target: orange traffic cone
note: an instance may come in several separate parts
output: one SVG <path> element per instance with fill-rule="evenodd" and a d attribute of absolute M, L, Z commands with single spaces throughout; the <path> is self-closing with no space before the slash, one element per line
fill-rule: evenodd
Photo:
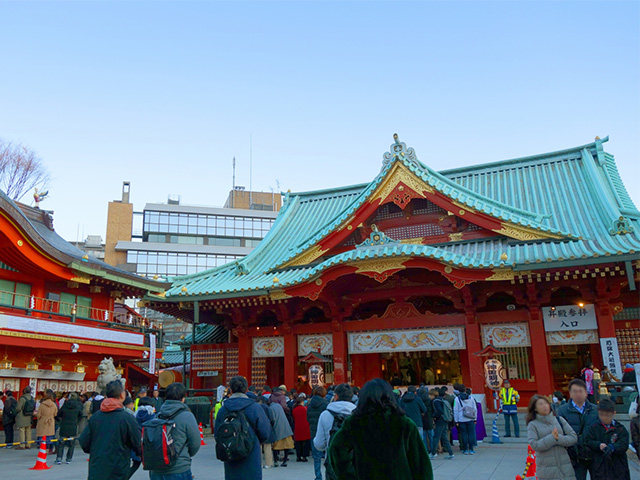
<path fill-rule="evenodd" d="M 46 435 L 41 441 L 39 450 L 36 463 L 34 467 L 30 468 L 30 470 L 47 470 L 52 467 L 47 466 L 46 461 L 47 454 Z"/>
<path fill-rule="evenodd" d="M 205 446 L 207 444 L 204 442 L 203 429 L 202 423 L 199 423 L 199 429 L 201 441 L 201 446 Z"/>
<path fill-rule="evenodd" d="M 528 445 L 528 456 L 526 460 L 526 464 L 525 469 L 522 475 L 517 475 L 515 480 L 524 480 L 528 478 L 537 478 L 536 473 L 537 468 L 536 461 L 535 451 Z"/>

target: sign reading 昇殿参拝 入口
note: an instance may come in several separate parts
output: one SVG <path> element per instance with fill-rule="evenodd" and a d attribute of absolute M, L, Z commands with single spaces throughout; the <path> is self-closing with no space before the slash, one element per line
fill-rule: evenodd
<path fill-rule="evenodd" d="M 597 321 L 594 304 L 585 304 L 581 306 L 577 305 L 554 306 L 550 307 L 542 307 L 542 311 L 544 320 L 545 331 L 550 332 L 557 331 L 580 330 L 598 330 Z"/>

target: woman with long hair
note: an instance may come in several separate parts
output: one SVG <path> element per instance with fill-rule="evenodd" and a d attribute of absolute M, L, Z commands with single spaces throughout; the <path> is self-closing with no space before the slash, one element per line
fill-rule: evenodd
<path fill-rule="evenodd" d="M 399 404 L 390 384 L 379 377 L 366 383 L 360 392 L 358 404 L 352 415 L 345 420 L 341 428 L 334 435 L 329 446 L 328 461 L 340 480 L 433 480 L 433 474 L 430 459 L 415 423 L 407 417 Z"/>
<path fill-rule="evenodd" d="M 566 448 L 577 443 L 577 435 L 567 421 L 562 417 L 556 415 L 548 398 L 542 395 L 534 395 L 529 404 L 526 419 L 529 445 L 536 451 L 537 475 L 538 480 L 576 480 L 574 470 Z"/>

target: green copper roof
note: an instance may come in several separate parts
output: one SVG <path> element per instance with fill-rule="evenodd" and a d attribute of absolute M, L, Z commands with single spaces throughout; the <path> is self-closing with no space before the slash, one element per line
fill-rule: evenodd
<path fill-rule="evenodd" d="M 285 203 L 268 235 L 250 255 L 237 262 L 196 274 L 175 278 L 165 298 L 183 299 L 190 296 L 227 297 L 250 293 L 256 294 L 302 283 L 334 265 L 379 257 L 396 256 L 436 258 L 444 263 L 467 268 L 495 268 L 506 265 L 514 269 L 548 268 L 551 263 L 569 265 L 604 256 L 637 257 L 640 250 L 640 215 L 625 189 L 612 156 L 601 149 L 607 138 L 586 145 L 548 154 L 436 172 L 419 162 L 412 150 L 403 145 L 403 157 L 386 154 L 382 170 L 371 183 L 333 189 L 285 195 Z M 367 247 L 359 247 L 307 266 L 278 268 L 325 237 L 352 215 L 375 190 L 395 161 L 401 161 L 417 176 L 434 188 L 453 199 L 474 209 L 503 220 L 559 236 L 561 240 L 520 242 L 503 237 L 438 245 L 408 245 L 396 243 Z M 500 261 L 501 253 L 507 253 L 507 262 Z"/>

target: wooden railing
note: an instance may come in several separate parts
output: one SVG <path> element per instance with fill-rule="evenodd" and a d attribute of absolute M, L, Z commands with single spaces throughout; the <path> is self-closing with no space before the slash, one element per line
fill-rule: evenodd
<path fill-rule="evenodd" d="M 162 333 L 162 324 L 157 323 L 145 317 L 127 312 L 118 312 L 75 304 L 67 303 L 49 299 L 3 291 L 0 291 L 0 308 L 7 310 L 16 310 L 28 315 L 35 315 L 39 317 L 60 320 L 67 320 L 73 323 L 79 320 L 86 321 L 100 325 L 118 329 L 139 331 L 143 333 Z"/>

